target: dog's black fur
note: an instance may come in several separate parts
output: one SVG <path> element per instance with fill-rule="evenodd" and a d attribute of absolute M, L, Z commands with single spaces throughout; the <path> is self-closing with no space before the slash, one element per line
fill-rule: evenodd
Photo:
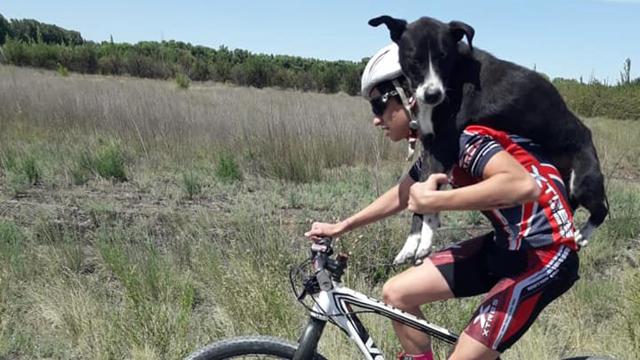
<path fill-rule="evenodd" d="M 464 127 L 471 123 L 484 125 L 532 139 L 541 145 L 551 156 L 554 163 L 561 173 L 570 194 L 570 203 L 574 210 L 581 205 L 590 211 L 589 223 L 596 227 L 603 222 L 608 212 L 603 176 L 590 131 L 567 107 L 555 87 L 538 73 L 507 61 L 501 60 L 484 51 L 472 46 L 474 31 L 472 27 L 457 20 L 446 24 L 432 18 L 424 17 L 412 23 L 386 16 L 382 16 L 368 21 L 371 26 L 386 25 L 390 31 L 391 39 L 398 44 L 401 67 L 415 95 L 419 85 L 425 81 L 430 59 L 444 86 L 445 94 L 427 90 L 418 101 L 419 105 L 428 104 L 434 105 L 430 124 L 420 124 L 424 148 L 423 161 L 429 168 L 424 170 L 422 176 L 424 180 L 431 173 L 449 170 L 457 160 L 458 148 L 457 139 Z M 463 37 L 467 37 L 467 44 L 461 41 Z M 439 95 L 441 102 L 436 103 Z"/>

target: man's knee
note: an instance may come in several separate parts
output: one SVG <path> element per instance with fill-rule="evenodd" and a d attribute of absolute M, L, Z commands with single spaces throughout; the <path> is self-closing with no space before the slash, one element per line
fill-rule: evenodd
<path fill-rule="evenodd" d="M 383 285 L 382 294 L 383 301 L 387 304 L 392 305 L 390 306 L 398 307 L 402 305 L 401 299 L 402 299 L 399 288 L 394 280 L 396 278 L 391 278 Z"/>
<path fill-rule="evenodd" d="M 395 277 L 387 281 L 383 286 L 382 293 L 383 301 L 388 304 L 399 309 L 406 310 L 420 305 L 422 304 L 414 304 L 410 301 L 410 297 L 407 293 L 405 287 L 402 286 L 399 281 L 395 281 Z"/>

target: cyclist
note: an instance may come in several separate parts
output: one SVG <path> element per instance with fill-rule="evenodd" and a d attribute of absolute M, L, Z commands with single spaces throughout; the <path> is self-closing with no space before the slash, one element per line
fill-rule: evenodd
<path fill-rule="evenodd" d="M 407 209 L 417 213 L 431 213 L 446 210 L 481 210 L 493 224 L 494 231 L 479 237 L 460 242 L 430 255 L 421 265 L 406 270 L 387 281 L 383 287 L 383 298 L 388 304 L 422 318 L 420 305 L 438 300 L 486 294 L 461 335 L 451 355 L 451 359 L 494 359 L 511 346 L 524 334 L 544 307 L 568 290 L 578 278 L 579 259 L 573 235 L 574 225 L 564 186 L 557 169 L 546 160 L 541 149 L 529 140 L 486 127 L 474 125 L 466 127 L 459 138 L 458 162 L 449 174 L 433 174 L 424 182 L 418 182 L 422 161 L 416 161 L 409 172 L 393 187 L 359 212 L 338 223 L 314 222 L 305 235 L 311 239 L 327 236 L 335 237 L 354 229 Z M 362 77 L 362 95 L 371 102 L 374 125 L 381 128 L 393 142 L 416 137 L 416 127 L 411 124 L 415 105 L 399 64 L 396 43 L 384 47 L 369 60 Z M 393 327 L 404 350 L 399 359 L 433 359 L 430 340 L 426 335 L 412 328 L 394 322 Z M 438 191 L 438 184 L 453 184 L 453 189 Z"/>

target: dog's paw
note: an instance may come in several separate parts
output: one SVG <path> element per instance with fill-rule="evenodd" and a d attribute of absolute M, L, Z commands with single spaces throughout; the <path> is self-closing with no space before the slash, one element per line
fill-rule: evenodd
<path fill-rule="evenodd" d="M 419 235 L 421 234 L 411 234 L 407 239 L 403 247 L 397 255 L 394 260 L 394 265 L 398 265 L 410 262 L 414 262 L 425 257 L 429 255 L 431 247 L 431 239 L 426 240 Z"/>
<path fill-rule="evenodd" d="M 414 255 L 418 248 L 420 241 L 420 234 L 410 234 L 404 244 L 402 248 L 393 261 L 394 265 L 398 265 L 403 264 L 409 261 L 414 259 Z"/>
<path fill-rule="evenodd" d="M 576 230 L 575 232 L 574 239 L 576 243 L 580 248 L 584 247 L 588 245 L 588 239 L 584 238 L 581 233 L 580 230 Z"/>
<path fill-rule="evenodd" d="M 588 245 L 590 239 L 597 227 L 589 222 L 588 222 L 578 230 L 576 230 L 574 234 L 574 238 L 579 247 L 584 247 Z"/>

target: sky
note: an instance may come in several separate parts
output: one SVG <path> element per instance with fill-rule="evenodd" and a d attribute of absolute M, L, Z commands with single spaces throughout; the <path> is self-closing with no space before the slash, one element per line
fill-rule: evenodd
<path fill-rule="evenodd" d="M 176 40 L 214 48 L 224 45 L 231 49 L 240 48 L 256 53 L 289 55 L 331 60 L 359 60 L 372 55 L 391 40 L 386 27 L 373 28 L 366 24 L 369 19 L 381 15 L 389 15 L 411 21 L 423 16 L 430 16 L 446 22 L 453 20 L 463 21 L 475 28 L 474 45 L 499 57 L 542 72 L 553 78 L 559 77 L 588 80 L 595 78 L 613 85 L 619 80 L 625 59 L 631 58 L 631 79 L 640 77 L 640 0 L 470 0 L 466 1 L 426 0 L 419 1 L 355 0 L 294 1 L 204 0 L 116 0 L 102 1 L 80 0 L 0 0 L 0 14 L 9 19 L 30 18 L 80 32 L 85 39 L 100 42 L 112 38 L 117 42 Z"/>

